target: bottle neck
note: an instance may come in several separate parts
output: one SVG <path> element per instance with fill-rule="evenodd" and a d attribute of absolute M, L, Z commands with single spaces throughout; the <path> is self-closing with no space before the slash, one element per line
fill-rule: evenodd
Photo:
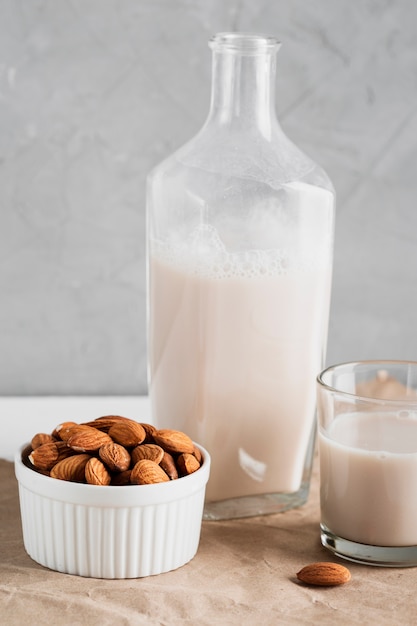
<path fill-rule="evenodd" d="M 231 127 L 235 130 L 247 133 L 261 133 L 266 139 L 270 139 L 273 130 L 277 123 L 275 108 L 275 79 L 276 55 L 279 45 L 275 39 L 259 35 L 247 35 L 232 33 L 217 34 L 210 42 L 213 51 L 211 104 L 208 123 Z"/>

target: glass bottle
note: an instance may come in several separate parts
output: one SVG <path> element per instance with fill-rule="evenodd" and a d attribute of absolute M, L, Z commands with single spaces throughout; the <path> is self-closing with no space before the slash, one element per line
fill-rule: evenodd
<path fill-rule="evenodd" d="M 334 191 L 326 173 L 304 154 L 283 133 L 275 113 L 275 65 L 279 43 L 275 38 L 258 34 L 219 33 L 210 40 L 213 58 L 211 107 L 207 120 L 199 134 L 149 173 L 147 196 L 148 238 L 148 319 L 149 387 L 153 419 L 158 427 L 183 430 L 211 452 L 212 468 L 206 494 L 204 519 L 223 519 L 279 512 L 305 503 L 308 495 L 315 436 L 315 380 L 324 363 L 328 322 L 333 251 Z"/>

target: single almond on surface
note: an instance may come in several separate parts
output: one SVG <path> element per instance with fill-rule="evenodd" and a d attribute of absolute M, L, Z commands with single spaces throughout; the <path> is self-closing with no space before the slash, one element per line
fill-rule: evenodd
<path fill-rule="evenodd" d="M 114 423 L 108 431 L 109 436 L 116 442 L 126 447 L 133 447 L 145 441 L 146 433 L 143 427 L 139 423 L 132 420 L 126 420 L 128 419 Z"/>
<path fill-rule="evenodd" d="M 200 468 L 200 464 L 194 455 L 188 453 L 184 453 L 179 455 L 177 459 L 177 464 L 179 471 L 182 476 L 192 474 Z"/>
<path fill-rule="evenodd" d="M 111 476 L 109 472 L 103 462 L 99 459 L 95 457 L 91 457 L 88 461 L 85 466 L 85 478 L 87 483 L 93 485 L 106 486 L 110 484 L 111 480 Z"/>
<path fill-rule="evenodd" d="M 67 445 L 77 452 L 91 452 L 99 450 L 99 448 L 108 443 L 112 442 L 111 438 L 108 434 L 93 427 L 84 426 L 81 430 L 78 430 L 71 435 L 67 441 Z"/>
<path fill-rule="evenodd" d="M 57 446 L 55 442 L 50 442 L 42 445 L 38 447 L 29 454 L 29 460 L 37 469 L 44 470 L 50 470 L 55 464 L 58 460 L 59 454 Z"/>
<path fill-rule="evenodd" d="M 168 476 L 162 468 L 158 464 L 151 460 L 147 459 L 142 459 L 136 463 L 131 472 L 130 480 L 132 484 L 144 485 L 147 484 L 154 484 L 162 482 L 167 482 L 170 480 Z"/>
<path fill-rule="evenodd" d="M 163 458 L 160 462 L 160 466 L 166 473 L 171 480 L 178 479 L 179 475 L 178 474 L 178 470 L 173 456 L 169 452 L 165 451 Z"/>
<path fill-rule="evenodd" d="M 164 451 L 159 445 L 155 444 L 140 444 L 134 448 L 131 452 L 131 456 L 133 465 L 137 463 L 140 459 L 148 459 L 153 461 L 158 464 L 160 463 L 164 455 Z"/>
<path fill-rule="evenodd" d="M 131 460 L 131 456 L 124 446 L 113 442 L 110 442 L 99 448 L 99 457 L 105 464 L 110 471 L 117 472 L 121 472 L 126 470 L 129 468 Z"/>
<path fill-rule="evenodd" d="M 350 571 L 345 567 L 337 563 L 325 562 L 315 562 L 304 567 L 296 574 L 298 579 L 305 584 L 320 586 L 331 586 L 343 584 L 347 582 L 351 579 Z"/>
<path fill-rule="evenodd" d="M 155 442 L 169 452 L 175 454 L 188 453 L 192 454 L 194 449 L 194 444 L 190 437 L 183 432 L 169 429 L 159 429 L 154 434 L 154 438 Z"/>
<path fill-rule="evenodd" d="M 63 459 L 54 465 L 50 472 L 50 477 L 58 479 L 73 482 L 78 482 L 82 483 L 85 482 L 85 467 L 90 458 L 92 458 L 89 454 L 83 453 L 85 454 L 74 454 L 71 456 Z"/>

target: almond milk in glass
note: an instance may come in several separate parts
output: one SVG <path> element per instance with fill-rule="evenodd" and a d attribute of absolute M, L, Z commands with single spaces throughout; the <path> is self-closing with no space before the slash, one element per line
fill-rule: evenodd
<path fill-rule="evenodd" d="M 338 364 L 327 368 L 318 376 L 318 400 L 320 473 L 321 543 L 337 556 L 365 564 L 392 567 L 417 566 L 417 362 L 391 360 L 387 361 L 362 361 Z"/>
<path fill-rule="evenodd" d="M 209 450 L 212 457 L 211 476 L 206 491 L 205 519 L 224 519 L 278 512 L 301 504 L 307 500 L 314 443 L 316 399 L 315 379 L 324 364 L 331 285 L 335 196 L 327 174 L 303 153 L 284 134 L 275 115 L 275 62 L 279 44 L 275 38 L 258 34 L 220 33 L 212 38 L 212 91 L 209 115 L 199 134 L 149 173 L 147 195 L 149 387 L 153 421 L 159 427 L 183 430 Z"/>

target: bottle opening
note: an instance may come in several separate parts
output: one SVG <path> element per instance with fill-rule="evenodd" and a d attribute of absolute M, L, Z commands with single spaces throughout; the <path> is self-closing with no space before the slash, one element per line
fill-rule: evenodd
<path fill-rule="evenodd" d="M 279 48 L 281 44 L 276 37 L 267 35 L 254 33 L 236 32 L 224 32 L 214 35 L 209 41 L 209 45 L 211 49 L 218 51 L 226 50 L 227 51 L 234 51 L 246 54 L 256 54 L 268 52 L 276 52 Z"/>

